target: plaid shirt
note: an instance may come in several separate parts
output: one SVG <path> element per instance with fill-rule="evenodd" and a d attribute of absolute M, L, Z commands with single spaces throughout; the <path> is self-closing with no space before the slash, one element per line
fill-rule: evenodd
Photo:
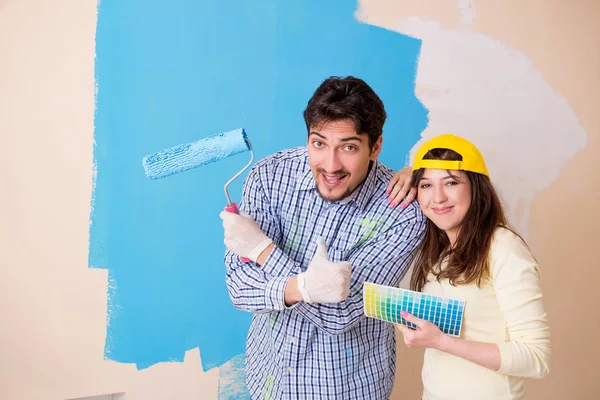
<path fill-rule="evenodd" d="M 273 240 L 276 246 L 264 265 L 241 263 L 240 258 L 227 250 L 225 257 L 227 272 L 226 282 L 232 302 L 239 309 L 254 313 L 247 339 L 246 370 L 248 389 L 253 399 L 356 399 L 365 400 L 388 399 L 393 387 L 395 368 L 395 336 L 392 324 L 364 317 L 362 290 L 363 282 L 397 286 L 407 270 L 411 254 L 422 238 L 427 221 L 415 202 L 404 209 L 390 207 L 384 189 L 394 172 L 377 161 L 373 163 L 364 183 L 349 196 L 335 203 L 324 200 L 318 194 L 315 181 L 309 167 L 306 147 L 280 151 L 256 163 L 245 181 L 240 209 L 253 217 L 265 234 Z M 347 300 L 336 304 L 297 303 L 290 307 L 284 304 L 284 289 L 288 278 L 306 270 L 316 250 L 316 240 L 320 235 L 326 240 L 330 261 L 347 261 L 353 265 L 350 294 Z"/>

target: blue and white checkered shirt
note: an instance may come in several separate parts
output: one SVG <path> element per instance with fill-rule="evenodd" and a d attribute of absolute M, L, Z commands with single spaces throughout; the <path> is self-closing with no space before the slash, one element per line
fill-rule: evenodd
<path fill-rule="evenodd" d="M 397 286 L 407 270 L 411 254 L 422 238 L 427 221 L 415 202 L 404 209 L 390 207 L 384 191 L 394 172 L 377 161 L 372 166 L 363 184 L 348 197 L 334 203 L 322 199 L 317 192 L 315 180 L 309 167 L 306 147 L 280 151 L 256 163 L 245 181 L 240 209 L 251 215 L 276 246 L 264 265 L 240 262 L 240 258 L 227 250 L 225 257 L 227 272 L 226 281 L 231 300 L 237 308 L 255 313 L 247 336 L 246 369 L 248 389 L 253 399 L 354 399 L 367 400 L 388 399 L 393 387 L 395 368 L 395 338 L 393 325 L 364 316 L 362 286 L 365 281 Z M 344 302 L 333 304 L 299 303 L 287 308 L 284 302 L 284 288 L 289 277 L 305 271 L 316 250 L 316 240 L 320 236 L 326 240 L 330 261 L 347 261 L 353 265 L 350 295 Z"/>

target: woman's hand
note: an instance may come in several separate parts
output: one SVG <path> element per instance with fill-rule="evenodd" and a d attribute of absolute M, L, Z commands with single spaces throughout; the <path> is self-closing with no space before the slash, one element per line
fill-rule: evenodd
<path fill-rule="evenodd" d="M 411 167 L 405 167 L 397 172 L 389 182 L 386 192 L 389 196 L 388 200 L 392 207 L 396 207 L 402 200 L 401 207 L 403 208 L 407 207 L 416 196 L 417 192 L 416 188 L 411 187 L 411 182 L 412 178 Z"/>
<path fill-rule="evenodd" d="M 441 349 L 446 336 L 435 324 L 418 318 L 402 310 L 401 316 L 407 321 L 416 325 L 416 329 L 401 325 L 396 324 L 396 326 L 403 335 L 405 344 L 409 347 L 414 348 L 426 348 Z"/>

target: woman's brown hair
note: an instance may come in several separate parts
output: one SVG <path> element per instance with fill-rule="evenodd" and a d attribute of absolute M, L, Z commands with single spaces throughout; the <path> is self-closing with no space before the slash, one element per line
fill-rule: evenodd
<path fill-rule="evenodd" d="M 447 234 L 436 226 L 432 221 L 428 220 L 425 236 L 419 247 L 414 262 L 414 268 L 410 285 L 412 290 L 421 291 L 426 283 L 429 273 L 433 273 L 437 280 L 449 279 L 451 285 L 476 283 L 480 287 L 483 280 L 489 278 L 489 263 L 488 258 L 490 247 L 494 233 L 498 227 L 507 227 L 507 221 L 498 194 L 487 176 L 469 171 L 464 171 L 470 183 L 471 191 L 471 201 L 470 206 L 461 224 L 455 245 L 451 247 Z M 422 159 L 462 161 L 462 156 L 454 151 L 447 149 L 432 149 Z M 424 168 L 413 172 L 412 186 L 418 189 L 419 183 L 424 173 Z M 443 270 L 433 268 L 445 258 L 449 259 L 447 265 Z"/>

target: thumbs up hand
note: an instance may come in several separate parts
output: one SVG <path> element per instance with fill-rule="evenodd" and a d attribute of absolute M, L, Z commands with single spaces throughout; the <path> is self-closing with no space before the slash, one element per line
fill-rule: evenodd
<path fill-rule="evenodd" d="M 319 238 L 317 244 L 317 249 L 306 271 L 298 275 L 298 288 L 305 302 L 310 303 L 337 303 L 345 300 L 348 296 L 350 292 L 350 281 L 352 265 L 347 262 L 332 262 L 328 260 L 328 256 L 327 247 L 323 239 Z"/>

